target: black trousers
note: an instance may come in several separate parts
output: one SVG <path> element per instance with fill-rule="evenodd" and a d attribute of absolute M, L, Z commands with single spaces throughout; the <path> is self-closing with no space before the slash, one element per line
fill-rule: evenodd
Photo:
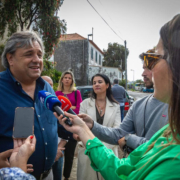
<path fill-rule="evenodd" d="M 75 149 L 76 147 L 77 141 L 68 141 L 68 142 L 65 147 L 64 156 L 64 170 L 63 174 L 65 178 L 69 178 L 71 173 L 73 162 Z"/>

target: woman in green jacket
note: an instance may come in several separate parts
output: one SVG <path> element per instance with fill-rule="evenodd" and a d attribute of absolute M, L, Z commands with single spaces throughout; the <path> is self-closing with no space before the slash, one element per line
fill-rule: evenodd
<path fill-rule="evenodd" d="M 180 179 L 180 14 L 179 14 L 161 28 L 160 33 L 160 39 L 156 47 L 156 50 L 154 54 L 144 53 L 144 61 L 146 65 L 152 72 L 154 83 L 154 93 L 157 98 L 163 102 L 169 104 L 169 124 L 164 127 L 155 134 L 150 140 L 150 141 L 140 146 L 131 153 L 127 158 L 119 159 L 114 155 L 112 151 L 106 148 L 91 132 L 83 121 L 79 117 L 66 113 L 64 114 L 72 119 L 73 125 L 71 128 L 64 123 L 65 118 L 58 117 L 59 121 L 67 130 L 77 134 L 86 147 L 86 151 L 85 154 L 88 155 L 91 161 L 91 165 L 94 170 L 99 171 L 106 180 L 127 179 L 133 180 L 144 179 L 149 180 L 164 179 L 162 180 L 171 179 Z"/>

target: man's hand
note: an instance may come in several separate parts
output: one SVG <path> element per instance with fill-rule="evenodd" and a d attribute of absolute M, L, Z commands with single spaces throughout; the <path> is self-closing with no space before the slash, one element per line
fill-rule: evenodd
<path fill-rule="evenodd" d="M 76 106 L 71 106 L 72 111 L 73 110 L 76 109 Z"/>
<path fill-rule="evenodd" d="M 120 145 L 121 150 L 123 150 L 123 148 L 126 144 L 125 137 L 124 137 L 118 140 L 119 147 Z"/>
<path fill-rule="evenodd" d="M 58 147 L 57 151 L 57 155 L 56 156 L 55 161 L 58 161 L 59 158 L 64 156 L 63 152 L 61 151 L 66 149 L 62 147 Z"/>
<path fill-rule="evenodd" d="M 9 167 L 10 167 L 10 163 L 9 163 L 8 159 L 11 155 L 13 151 L 13 149 L 9 149 L 11 150 L 8 150 L 4 152 L 0 153 L 0 168 Z"/>
<path fill-rule="evenodd" d="M 78 135 L 77 134 L 73 134 L 73 138 L 77 141 L 81 141 Z"/>
<path fill-rule="evenodd" d="M 78 116 L 83 119 L 83 120 L 89 128 L 90 129 L 92 129 L 94 124 L 94 122 L 90 116 L 86 114 L 79 114 Z"/>

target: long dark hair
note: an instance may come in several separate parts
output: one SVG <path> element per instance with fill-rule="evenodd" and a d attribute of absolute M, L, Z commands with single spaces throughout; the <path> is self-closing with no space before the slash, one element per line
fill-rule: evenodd
<path fill-rule="evenodd" d="M 163 42 L 164 50 L 166 59 L 172 74 L 172 91 L 171 96 L 169 102 L 169 117 L 170 131 L 166 132 L 166 135 L 172 134 L 175 141 L 180 145 L 180 141 L 177 137 L 178 133 L 180 136 L 180 65 L 180 18 L 180 14 L 178 14 L 170 21 L 163 26 L 160 31 L 160 35 Z"/>
<path fill-rule="evenodd" d="M 107 86 L 108 83 L 109 85 L 109 86 L 106 91 L 106 96 L 111 103 L 119 103 L 113 98 L 112 94 L 111 85 L 110 79 L 104 74 L 103 74 L 97 73 L 99 74 L 95 74 L 91 79 L 91 82 L 93 86 L 93 81 L 95 77 L 99 76 L 99 77 L 103 78 Z M 95 92 L 94 91 L 93 89 L 91 96 L 92 98 L 96 99 L 97 96 Z"/>

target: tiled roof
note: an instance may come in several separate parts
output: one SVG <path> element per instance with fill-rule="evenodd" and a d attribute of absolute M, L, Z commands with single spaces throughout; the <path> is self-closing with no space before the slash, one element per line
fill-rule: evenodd
<path fill-rule="evenodd" d="M 67 34 L 63 35 L 60 37 L 60 41 L 64 41 L 73 40 L 83 40 L 87 38 L 85 38 L 80 35 L 76 33 L 73 34 Z"/>
<path fill-rule="evenodd" d="M 72 33 L 74 34 L 67 34 L 63 35 L 60 37 L 60 41 L 64 41 L 77 40 L 85 40 L 88 38 L 85 38 L 77 33 Z M 91 40 L 88 41 L 100 52 L 104 55 L 103 51 Z"/>

